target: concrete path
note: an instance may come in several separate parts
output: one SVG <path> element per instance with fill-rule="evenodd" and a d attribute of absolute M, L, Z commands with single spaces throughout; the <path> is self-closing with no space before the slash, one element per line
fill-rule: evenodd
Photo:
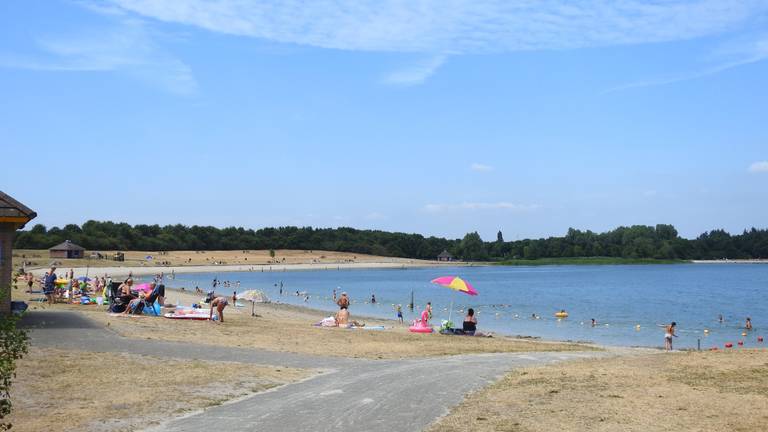
<path fill-rule="evenodd" d="M 34 345 L 92 351 L 125 352 L 175 358 L 234 361 L 252 363 L 322 369 L 326 372 L 308 380 L 284 386 L 237 401 L 171 420 L 149 430 L 156 431 L 387 431 L 420 431 L 461 401 L 467 393 L 482 388 L 514 368 L 579 358 L 602 356 L 607 353 L 584 352 L 575 353 L 482 354 L 407 360 L 378 360 L 344 359 L 234 348 L 221 348 L 172 342 L 135 340 L 120 337 L 73 312 L 37 312 L 25 318 L 25 325 L 32 328 L 31 334 Z"/>

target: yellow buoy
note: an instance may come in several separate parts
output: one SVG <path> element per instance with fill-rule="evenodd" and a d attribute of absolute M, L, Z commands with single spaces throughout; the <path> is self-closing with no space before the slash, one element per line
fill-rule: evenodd
<path fill-rule="evenodd" d="M 706 335 L 707 333 L 708 335 L 709 331 L 708 329 L 704 329 L 703 331 Z"/>
<path fill-rule="evenodd" d="M 742 334 L 741 335 L 745 337 L 746 335 L 747 337 L 747 333 L 746 332 L 742 332 Z"/>
<path fill-rule="evenodd" d="M 635 327 L 635 330 L 638 331 L 642 328 L 641 327 L 638 323 Z"/>

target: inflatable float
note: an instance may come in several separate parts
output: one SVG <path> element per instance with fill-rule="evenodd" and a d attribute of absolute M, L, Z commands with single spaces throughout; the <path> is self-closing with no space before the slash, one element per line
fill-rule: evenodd
<path fill-rule="evenodd" d="M 409 332 L 420 333 L 432 333 L 433 331 L 432 327 L 428 323 L 429 314 L 425 309 L 421 315 L 421 320 L 414 320 L 412 324 L 409 328 Z"/>
<path fill-rule="evenodd" d="M 558 318 L 566 318 L 570 315 L 565 311 L 555 312 L 554 316 Z"/>
<path fill-rule="evenodd" d="M 410 332 L 419 333 L 432 333 L 433 331 L 432 327 L 430 326 L 426 326 L 422 325 L 419 321 L 417 324 L 410 326 L 409 329 Z"/>

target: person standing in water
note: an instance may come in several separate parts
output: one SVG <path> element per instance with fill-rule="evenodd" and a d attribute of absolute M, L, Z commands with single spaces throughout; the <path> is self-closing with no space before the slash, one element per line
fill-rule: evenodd
<path fill-rule="evenodd" d="M 748 330 L 752 330 L 753 326 L 752 325 L 751 318 L 747 316 L 745 324 L 745 329 Z"/>
<path fill-rule="evenodd" d="M 375 294 L 372 294 L 371 299 L 371 304 L 376 304 L 376 301 Z"/>
<path fill-rule="evenodd" d="M 401 305 L 398 304 L 396 308 L 397 313 L 397 317 L 400 324 L 403 324 L 404 321 L 403 316 Z"/>
<path fill-rule="evenodd" d="M 665 350 L 670 351 L 673 349 L 672 338 L 677 336 L 675 333 L 676 326 L 676 322 L 671 322 L 670 325 L 665 326 Z"/>

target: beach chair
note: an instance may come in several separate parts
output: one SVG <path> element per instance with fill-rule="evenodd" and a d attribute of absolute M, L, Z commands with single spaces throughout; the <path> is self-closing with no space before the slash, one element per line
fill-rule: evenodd
<path fill-rule="evenodd" d="M 155 304 L 159 296 L 162 285 L 158 284 L 153 290 L 150 295 L 145 298 L 143 302 L 144 304 L 143 310 L 149 312 L 144 312 L 152 315 L 158 316 L 160 315 L 159 311 L 160 307 L 155 308 Z"/>

